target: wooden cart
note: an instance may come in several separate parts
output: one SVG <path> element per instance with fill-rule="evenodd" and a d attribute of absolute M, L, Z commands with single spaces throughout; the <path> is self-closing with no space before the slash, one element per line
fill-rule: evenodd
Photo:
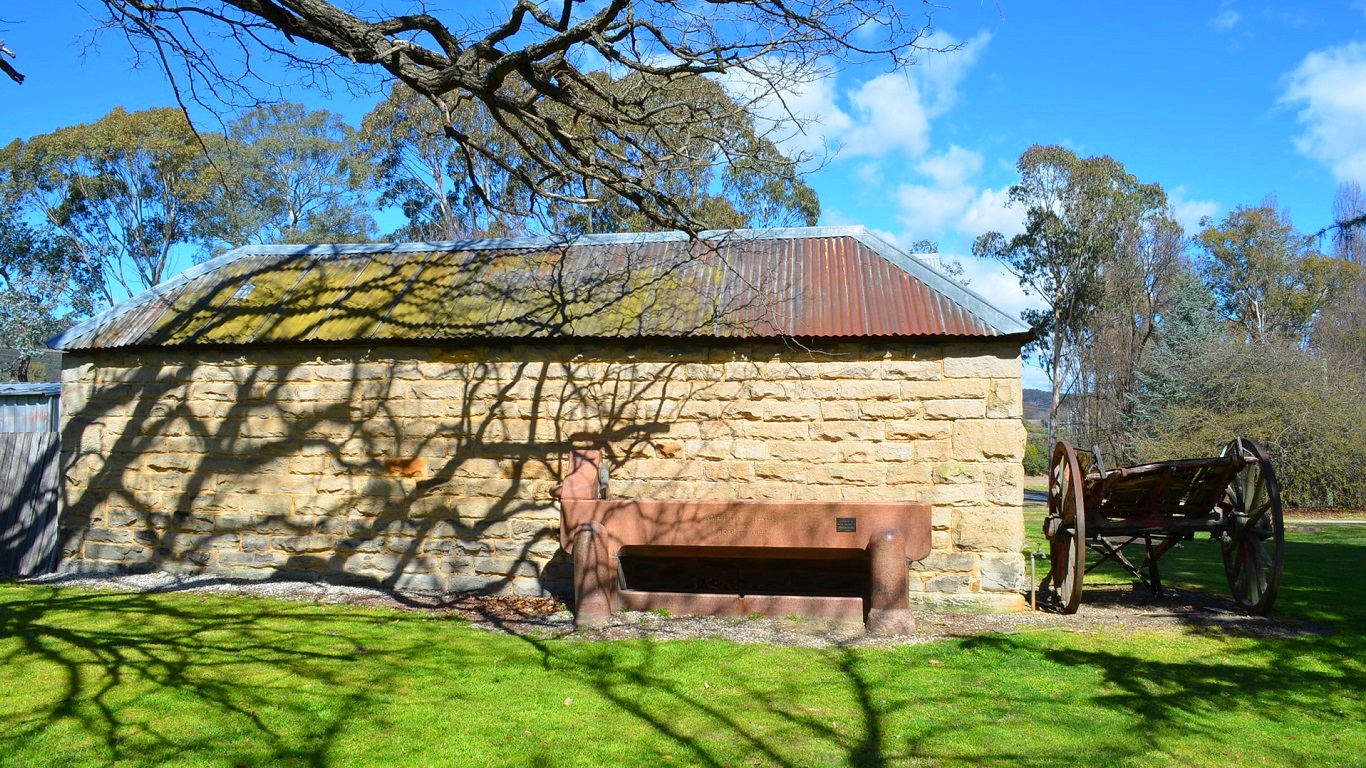
<path fill-rule="evenodd" d="M 1284 529 L 1279 483 L 1264 448 L 1255 440 L 1240 437 L 1227 444 L 1218 457 L 1178 460 L 1106 470 L 1098 455 L 1080 457 L 1067 442 L 1058 442 L 1052 456 L 1048 513 L 1043 530 L 1051 544 L 1051 578 L 1058 605 L 1064 613 L 1075 613 L 1080 602 L 1084 574 L 1106 562 L 1116 562 L 1160 595 L 1162 588 L 1158 562 L 1177 543 L 1204 532 L 1219 542 L 1228 582 L 1237 605 L 1253 613 L 1269 614 L 1276 598 L 1283 569 Z M 1136 566 L 1125 550 L 1142 547 L 1143 560 Z M 1087 567 L 1087 550 L 1099 551 L 1101 558 Z"/>

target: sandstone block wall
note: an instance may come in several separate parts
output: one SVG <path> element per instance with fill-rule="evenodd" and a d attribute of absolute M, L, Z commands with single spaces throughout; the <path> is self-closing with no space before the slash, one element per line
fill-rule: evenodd
<path fill-rule="evenodd" d="M 557 545 L 558 514 L 551 496 L 571 447 L 604 446 L 611 464 L 610 495 L 665 498 L 905 499 L 933 503 L 933 555 L 911 567 L 912 598 L 1017 607 L 1023 585 L 1021 367 L 1017 343 L 834 344 L 815 351 L 769 343 L 732 346 L 527 345 L 466 348 L 414 347 L 116 351 L 68 355 L 63 378 L 64 570 L 164 569 L 241 577 L 306 576 L 433 590 L 491 589 L 525 593 L 572 592 L 569 566 Z"/>

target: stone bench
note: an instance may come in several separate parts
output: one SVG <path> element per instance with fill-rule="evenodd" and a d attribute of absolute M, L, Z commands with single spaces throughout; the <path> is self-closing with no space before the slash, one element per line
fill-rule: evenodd
<path fill-rule="evenodd" d="M 599 450 L 572 451 L 569 472 L 557 490 L 561 506 L 560 547 L 573 556 L 577 626 L 602 624 L 614 611 L 664 609 L 677 614 L 800 616 L 864 622 L 873 634 L 910 634 L 916 626 L 909 606 L 908 561 L 924 559 L 931 550 L 930 505 L 909 502 L 831 501 L 602 499 Z M 768 560 L 783 564 L 755 595 L 732 589 L 714 591 L 634 588 L 625 577 L 633 558 L 669 565 L 693 557 L 704 574 L 710 562 L 755 563 Z M 782 594 L 783 575 L 798 576 L 802 562 L 825 563 L 836 562 L 831 572 L 866 574 L 864 594 Z"/>

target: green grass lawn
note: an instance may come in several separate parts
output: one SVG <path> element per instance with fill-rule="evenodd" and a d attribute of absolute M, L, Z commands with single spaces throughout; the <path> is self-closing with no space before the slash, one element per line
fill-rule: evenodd
<path fill-rule="evenodd" d="M 988 636 L 887 650 L 800 650 L 703 641 L 598 643 L 513 638 L 481 632 L 458 620 L 395 611 L 186 594 L 140 595 L 0 584 L 0 766 L 144 765 L 525 766 L 705 765 L 709 766 L 1206 765 L 1359 765 L 1366 750 L 1366 644 L 1362 640 L 1366 528 L 1338 527 L 1292 537 L 1279 614 L 1288 619 L 1332 622 L 1337 634 L 1275 640 L 1239 638 L 1194 629 L 1165 632 L 1039 632 Z M 1223 590 L 1216 549 L 1195 541 L 1173 555 L 1168 580 Z"/>

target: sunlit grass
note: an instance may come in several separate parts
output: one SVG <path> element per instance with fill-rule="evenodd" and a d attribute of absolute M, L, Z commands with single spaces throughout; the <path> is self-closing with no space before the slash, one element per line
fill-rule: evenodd
<path fill-rule="evenodd" d="M 386 610 L 180 594 L 146 595 L 0 585 L 0 766 L 131 765 L 452 765 L 788 765 L 1351 765 L 1366 751 L 1366 690 L 1362 558 L 1366 551 L 1366 529 L 1340 527 L 1292 537 L 1279 615 L 1286 620 L 1332 622 L 1338 634 L 1280 639 L 1240 638 L 1191 628 L 1162 632 L 1051 632 L 988 636 L 885 650 L 799 650 L 706 641 L 593 643 L 488 634 L 457 620 Z M 1183 588 L 1207 581 L 1216 592 L 1225 591 L 1216 548 L 1195 541 L 1171 556 L 1166 580 Z"/>

